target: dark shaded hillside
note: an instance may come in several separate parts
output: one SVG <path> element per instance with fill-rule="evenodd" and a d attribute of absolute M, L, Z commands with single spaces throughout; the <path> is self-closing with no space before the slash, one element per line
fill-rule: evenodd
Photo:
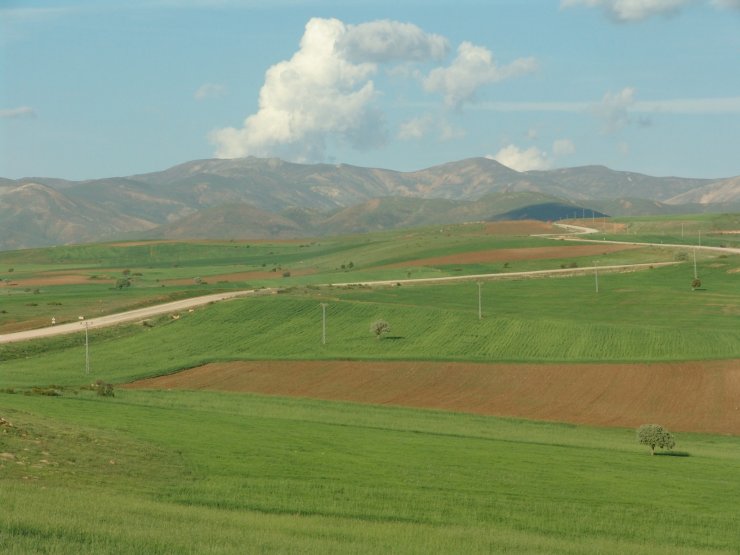
<path fill-rule="evenodd" d="M 512 210 L 495 216 L 492 220 L 530 220 L 553 221 L 570 218 L 585 217 L 595 217 L 600 218 L 608 215 L 598 211 L 581 209 L 572 205 L 555 202 L 547 202 L 549 203 L 536 204 L 530 205 Z"/>

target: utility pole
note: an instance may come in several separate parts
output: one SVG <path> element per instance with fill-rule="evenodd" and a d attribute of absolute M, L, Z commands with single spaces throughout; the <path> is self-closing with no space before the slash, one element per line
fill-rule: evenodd
<path fill-rule="evenodd" d="M 595 292 L 597 293 L 599 292 L 598 275 L 598 268 L 597 263 L 598 262 L 594 261 L 595 267 L 594 265 L 595 275 Z"/>
<path fill-rule="evenodd" d="M 697 279 L 698 277 L 697 271 L 696 254 L 696 249 L 693 249 L 693 261 L 694 275 L 694 279 Z"/>
<path fill-rule="evenodd" d="M 698 241 L 699 247 L 701 247 L 701 230 L 699 230 Z"/>
<path fill-rule="evenodd" d="M 85 373 L 87 376 L 90 372 L 89 345 L 89 321 L 85 320 L 83 324 L 84 316 L 79 316 L 78 318 L 84 326 L 85 330 Z"/>
<path fill-rule="evenodd" d="M 326 344 L 326 311 L 327 303 L 320 303 L 322 308 L 322 344 Z"/>
<path fill-rule="evenodd" d="M 481 286 L 481 282 L 479 281 L 477 282 L 478 290 L 478 319 L 482 321 L 482 305 Z"/>

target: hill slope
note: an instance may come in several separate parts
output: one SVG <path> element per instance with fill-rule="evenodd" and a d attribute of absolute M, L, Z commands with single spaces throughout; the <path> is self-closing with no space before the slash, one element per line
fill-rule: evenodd
<path fill-rule="evenodd" d="M 7 249 L 98 240 L 132 232 L 142 232 L 163 225 L 163 236 L 188 234 L 194 237 L 242 235 L 247 232 L 272 237 L 271 226 L 263 227 L 261 221 L 272 220 L 278 236 L 341 232 L 486 219 L 527 206 L 521 203 L 502 210 L 490 195 L 530 194 L 543 196 L 530 204 L 553 202 L 568 206 L 592 208 L 609 214 L 608 205 L 619 207 L 620 214 L 631 215 L 630 206 L 640 206 L 639 213 L 683 211 L 678 205 L 689 202 L 693 211 L 698 202 L 703 210 L 717 211 L 722 203 L 739 199 L 740 178 L 709 180 L 649 176 L 594 166 L 543 171 L 518 172 L 487 158 L 472 158 L 411 172 L 404 172 L 339 164 L 295 164 L 272 158 L 250 158 L 190 161 L 159 172 L 78 182 L 52 178 L 0 179 L 0 249 Z M 231 217 L 214 211 L 193 217 L 198 211 L 237 205 L 251 205 L 250 226 L 230 227 Z M 632 198 L 628 203 L 614 204 L 617 199 Z M 392 197 L 397 200 L 377 200 Z"/>

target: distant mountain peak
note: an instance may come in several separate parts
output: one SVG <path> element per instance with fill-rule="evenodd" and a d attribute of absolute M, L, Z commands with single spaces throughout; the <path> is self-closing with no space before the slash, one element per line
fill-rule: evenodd
<path fill-rule="evenodd" d="M 675 210 L 664 203 L 740 202 L 740 179 L 710 180 L 649 176 L 632 172 L 616 171 L 597 165 L 539 171 L 518 172 L 488 157 L 473 157 L 414 171 L 398 171 L 336 163 L 304 164 L 251 156 L 242 158 L 192 160 L 160 171 L 128 176 L 74 182 L 52 178 L 0 179 L 0 249 L 92 240 L 173 224 L 167 233 L 219 235 L 257 233 L 264 228 L 266 237 L 373 229 L 486 219 L 510 210 L 517 217 L 528 214 L 527 205 L 544 205 L 548 211 L 556 203 L 622 213 Z M 30 210 L 44 219 L 20 218 Z M 617 199 L 640 199 L 621 205 Z M 226 208 L 240 206 L 238 212 Z"/>

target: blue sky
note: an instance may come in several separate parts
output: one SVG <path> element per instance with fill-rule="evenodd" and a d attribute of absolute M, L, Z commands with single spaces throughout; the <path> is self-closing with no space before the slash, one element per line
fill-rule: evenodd
<path fill-rule="evenodd" d="M 281 0 L 21 1 L 0 1 L 0 177 L 48 176 L 85 179 L 156 171 L 192 159 L 251 155 L 412 170 L 473 156 L 489 156 L 521 171 L 595 164 L 655 175 L 718 177 L 740 175 L 740 0 L 343 0 Z"/>

